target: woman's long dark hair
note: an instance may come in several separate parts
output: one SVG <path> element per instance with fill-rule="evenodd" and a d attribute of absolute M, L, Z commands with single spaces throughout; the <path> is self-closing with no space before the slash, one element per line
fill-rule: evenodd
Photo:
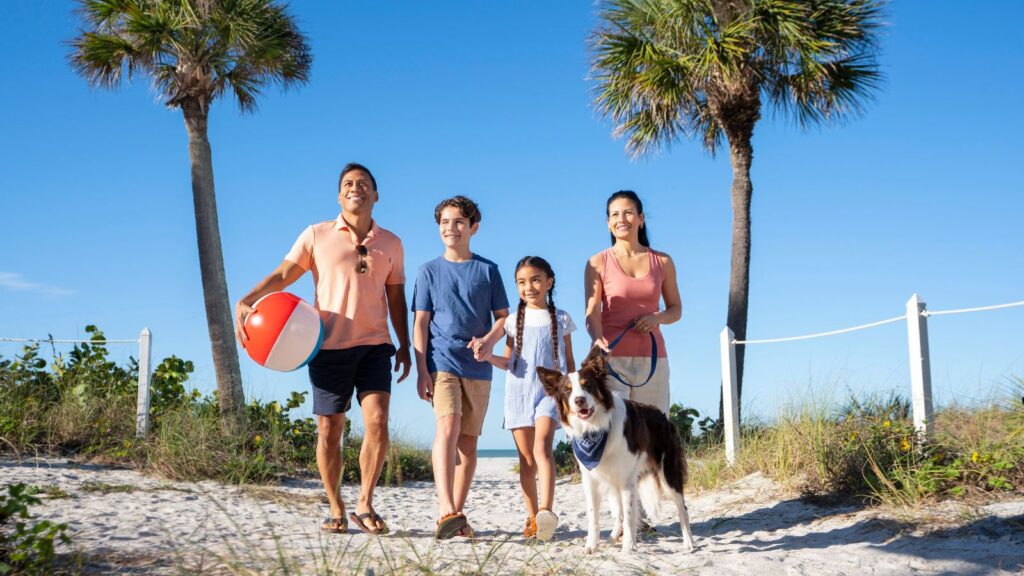
<path fill-rule="evenodd" d="M 551 332 L 554 362 L 552 369 L 558 369 L 559 348 L 557 315 L 553 297 L 555 285 L 555 275 L 549 263 L 544 259 L 538 256 L 526 256 L 519 261 L 515 268 L 515 273 L 525 266 L 531 266 L 539 269 L 552 280 L 552 285 L 546 295 L 547 307 L 551 320 Z M 516 326 L 516 348 L 512 367 L 513 373 L 517 368 L 522 351 L 523 330 L 525 317 L 526 302 L 520 297 L 517 313 Z"/>
<path fill-rule="evenodd" d="M 606 204 L 606 217 L 610 217 L 610 204 L 617 199 L 626 199 L 630 201 L 634 204 L 639 215 L 644 215 L 642 202 L 636 193 L 630 190 L 621 190 L 611 195 Z M 645 247 L 650 247 L 647 232 L 647 228 L 646 223 L 639 228 L 638 237 L 639 243 Z M 617 241 L 614 234 L 610 232 L 611 244 L 613 247 Z"/>

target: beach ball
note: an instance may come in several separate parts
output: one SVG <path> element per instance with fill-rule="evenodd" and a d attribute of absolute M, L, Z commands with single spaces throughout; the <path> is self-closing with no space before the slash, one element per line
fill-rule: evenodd
<path fill-rule="evenodd" d="M 253 305 L 254 311 L 247 316 L 244 325 L 248 340 L 244 342 L 244 347 L 249 356 L 259 365 L 278 371 L 285 372 L 295 370 L 307 364 L 319 350 L 323 339 L 323 325 L 319 312 L 312 306 L 293 294 L 285 292 L 274 292 L 264 296 Z"/>

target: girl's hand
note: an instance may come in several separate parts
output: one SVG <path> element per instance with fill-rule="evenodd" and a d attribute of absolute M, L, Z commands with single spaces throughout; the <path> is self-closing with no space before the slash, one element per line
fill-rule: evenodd
<path fill-rule="evenodd" d="M 474 359 L 479 362 L 486 362 L 492 357 L 493 351 L 487 344 L 485 339 L 474 337 L 466 346 L 473 351 Z"/>
<path fill-rule="evenodd" d="M 642 333 L 647 333 L 653 330 L 661 323 L 659 313 L 654 313 L 648 314 L 639 317 L 634 321 L 633 330 Z"/>
<path fill-rule="evenodd" d="M 609 345 L 607 341 L 604 337 L 596 338 L 592 343 L 592 347 L 598 347 L 606 353 L 610 353 L 611 351 Z"/>

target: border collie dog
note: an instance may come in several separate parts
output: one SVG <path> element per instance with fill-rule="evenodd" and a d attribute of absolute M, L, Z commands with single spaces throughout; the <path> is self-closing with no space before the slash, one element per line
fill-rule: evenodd
<path fill-rule="evenodd" d="M 684 449 L 677 431 L 664 414 L 653 406 L 626 400 L 611 392 L 606 383 L 608 374 L 607 359 L 596 347 L 583 363 L 578 373 L 564 375 L 557 371 L 537 367 L 537 371 L 548 395 L 555 399 L 563 427 L 569 437 L 582 474 L 582 483 L 587 500 L 588 532 L 585 547 L 588 554 L 596 549 L 599 538 L 599 518 L 601 495 L 607 494 L 613 515 L 617 521 L 609 539 L 613 543 L 621 536 L 622 552 L 635 551 L 639 501 L 652 519 L 657 519 L 661 501 L 669 497 L 676 505 L 686 549 L 693 549 L 693 540 L 683 493 L 687 472 Z"/>

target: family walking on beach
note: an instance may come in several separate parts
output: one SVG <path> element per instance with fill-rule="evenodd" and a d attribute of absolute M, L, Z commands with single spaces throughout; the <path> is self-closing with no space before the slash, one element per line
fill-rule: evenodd
<path fill-rule="evenodd" d="M 520 458 L 519 475 L 527 510 L 524 537 L 550 540 L 559 524 L 554 509 L 555 468 L 552 451 L 554 433 L 560 425 L 558 410 L 540 382 L 537 367 L 568 373 L 575 370 L 571 335 L 577 328 L 570 314 L 554 305 L 555 272 L 544 258 L 527 255 L 516 264 L 514 275 L 519 300 L 514 318 L 509 319 L 509 303 L 498 265 L 470 250 L 471 237 L 479 231 L 482 215 L 476 203 L 462 195 L 440 201 L 434 212 L 444 250 L 441 256 L 422 265 L 417 273 L 411 307 L 406 306 L 403 242 L 372 219 L 373 208 L 380 197 L 374 175 L 362 164 L 348 163 L 340 173 L 338 195 L 341 212 L 336 219 L 311 225 L 304 230 L 279 266 L 236 303 L 238 340 L 245 341 L 244 320 L 260 297 L 284 289 L 311 270 L 315 287 L 315 304 L 324 323 L 323 346 L 308 366 L 318 430 L 316 459 L 331 511 L 320 527 L 325 532 L 346 533 L 350 522 L 367 533 L 386 534 L 389 527 L 374 507 L 373 494 L 389 447 L 388 422 L 393 368 L 400 382 L 407 378 L 415 361 L 418 395 L 432 405 L 436 420 L 432 460 L 438 503 L 437 539 L 474 535 L 464 510 L 477 463 L 477 445 L 489 403 L 493 367 L 506 370 L 504 428 L 511 431 Z M 666 414 L 669 408 L 669 370 L 660 325 L 676 322 L 682 313 L 673 259 L 650 248 L 642 202 L 634 192 L 621 190 L 608 198 L 606 210 L 612 246 L 590 257 L 585 269 L 586 327 L 593 345 L 608 354 L 609 386 L 625 398 L 653 405 Z M 361 406 L 365 432 L 359 456 L 361 486 L 355 509 L 347 514 L 340 496 L 342 469 L 341 440 L 353 394 Z M 408 309 L 414 313 L 411 352 L 408 330 Z M 502 355 L 492 353 L 501 339 L 506 343 Z M 395 347 L 388 329 L 388 317 L 398 341 Z"/>

